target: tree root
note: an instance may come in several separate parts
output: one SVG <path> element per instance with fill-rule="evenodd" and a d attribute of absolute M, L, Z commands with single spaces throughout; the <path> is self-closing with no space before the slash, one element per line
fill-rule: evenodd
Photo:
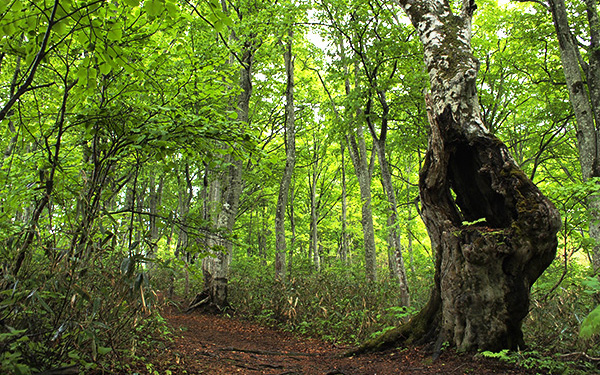
<path fill-rule="evenodd" d="M 414 345 L 433 344 L 440 336 L 441 302 L 439 295 L 435 289 L 434 289 L 427 305 L 416 315 L 406 323 L 399 326 L 384 333 L 380 336 L 366 342 L 357 348 L 347 351 L 344 355 L 346 357 L 392 349 L 404 345 Z"/>
<path fill-rule="evenodd" d="M 231 347 L 223 348 L 219 349 L 221 351 L 226 351 L 246 353 L 262 355 L 269 356 L 288 356 L 292 357 L 301 356 L 315 356 L 316 354 L 307 353 L 299 352 L 288 352 L 270 351 L 254 349 L 246 349 Z"/>
<path fill-rule="evenodd" d="M 232 308 L 229 305 L 221 306 L 213 302 L 210 296 L 207 292 L 203 292 L 196 295 L 189 305 L 185 312 L 186 313 L 196 310 L 200 309 L 203 311 L 216 314 L 221 314 Z"/>

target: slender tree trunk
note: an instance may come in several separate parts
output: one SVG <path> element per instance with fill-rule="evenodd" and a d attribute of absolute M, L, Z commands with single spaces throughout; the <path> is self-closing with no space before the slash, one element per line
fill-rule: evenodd
<path fill-rule="evenodd" d="M 188 233 L 189 229 L 188 216 L 193 195 L 193 188 L 190 173 L 189 164 L 186 160 L 183 164 L 183 173 L 178 173 L 177 177 L 178 185 L 178 215 L 180 219 L 180 224 L 175 253 L 176 257 L 184 258 L 188 244 Z M 204 204 L 207 204 L 207 199 L 203 200 Z M 188 290 L 187 285 L 186 284 L 186 295 Z"/>
<path fill-rule="evenodd" d="M 266 265 L 267 254 L 268 250 L 268 238 L 270 237 L 269 222 L 268 224 L 269 211 L 268 204 L 265 200 L 261 207 L 262 211 L 260 217 L 261 226 L 258 233 L 259 251 L 259 257 L 262 265 Z"/>
<path fill-rule="evenodd" d="M 286 97 L 286 162 L 283 175 L 280 184 L 279 192 L 276 210 L 275 224 L 276 240 L 276 253 L 275 268 L 276 278 L 283 281 L 285 277 L 286 238 L 285 240 L 285 216 L 287 205 L 289 189 L 295 164 L 295 122 L 294 99 L 294 63 L 292 53 L 292 47 L 293 33 L 290 31 L 288 35 L 289 39 L 284 56 L 286 74 L 287 78 Z"/>
<path fill-rule="evenodd" d="M 229 271 L 232 256 L 233 244 L 229 237 L 233 230 L 239 207 L 239 203 L 242 190 L 242 160 L 229 154 L 225 159 L 226 170 L 210 183 L 209 196 L 213 211 L 212 218 L 213 225 L 217 233 L 207 240 L 207 245 L 212 255 L 202 259 L 202 268 L 204 279 L 204 290 L 191 303 L 189 309 L 204 306 L 214 310 L 221 311 L 229 307 L 228 292 Z M 249 42 L 242 51 L 240 58 L 240 77 L 239 82 L 241 90 L 237 100 L 237 121 L 244 127 L 249 121 L 250 100 L 252 92 L 252 70 L 254 54 L 257 47 Z"/>
<path fill-rule="evenodd" d="M 363 231 L 366 277 L 369 281 L 377 281 L 376 258 L 376 251 L 373 220 L 371 199 L 371 171 L 370 164 L 367 158 L 367 153 L 363 127 L 359 124 L 356 130 L 356 135 L 347 135 L 348 148 L 359 184 L 362 205 L 361 208 L 361 222 Z"/>
<path fill-rule="evenodd" d="M 309 176 L 310 200 L 310 228 L 311 232 L 310 234 L 309 257 L 312 256 L 313 260 L 314 267 L 316 272 L 320 272 L 321 266 L 320 256 L 319 252 L 318 243 L 318 214 L 316 190 L 317 180 L 317 170 L 318 166 L 316 163 L 313 167 L 312 176 Z"/>
<path fill-rule="evenodd" d="M 414 260 L 413 239 L 412 226 L 412 222 L 416 217 L 412 217 L 412 205 L 410 201 L 408 201 L 408 210 L 407 227 L 406 225 L 407 233 L 407 239 L 408 243 L 407 247 L 407 251 L 409 255 L 410 267 L 412 273 L 414 276 L 415 272 Z M 407 182 L 407 186 L 409 185 Z M 408 187 L 407 190 L 408 192 Z"/>
<path fill-rule="evenodd" d="M 387 239 L 389 252 L 392 261 L 391 265 L 394 271 L 394 276 L 397 277 L 400 286 L 401 296 L 401 302 L 403 306 L 410 306 L 410 296 L 403 255 L 402 252 L 402 245 L 400 239 L 400 235 L 398 217 L 396 196 L 392 181 L 391 174 L 385 152 L 385 144 L 378 143 L 377 151 L 379 156 L 382 179 L 382 184 L 388 200 L 388 217 L 387 221 L 388 229 L 388 234 Z"/>
<path fill-rule="evenodd" d="M 555 257 L 560 219 L 556 208 L 521 171 L 502 142 L 487 132 L 481 119 L 476 91 L 477 61 L 472 54 L 470 46 L 472 12 L 475 8 L 473 2 L 463 2 L 460 15 L 454 15 L 448 1 L 402 0 L 402 5 L 418 32 L 424 48 L 424 56 L 430 79 L 431 97 L 428 101 L 428 112 L 431 128 L 429 147 L 420 176 L 420 189 L 423 219 L 429 233 L 436 256 L 435 284 L 428 304 L 408 323 L 364 345 L 358 351 L 374 350 L 397 345 L 401 342 L 436 342 L 439 346 L 446 341 L 461 350 L 499 350 L 505 348 L 515 349 L 524 346 L 521 325 L 528 312 L 530 287 Z"/>
<path fill-rule="evenodd" d="M 156 177 L 152 171 L 150 171 L 149 192 L 149 200 L 148 204 L 149 216 L 149 224 L 150 244 L 151 248 L 148 255 L 155 255 L 156 251 L 158 247 L 159 233 L 157 222 L 158 207 L 160 206 L 162 194 L 162 190 L 164 181 L 164 176 L 160 176 L 157 184 Z"/>
<path fill-rule="evenodd" d="M 345 153 L 344 151 L 346 146 L 342 142 L 341 146 L 341 154 L 342 184 L 342 201 L 341 222 L 342 228 L 341 239 L 340 254 L 340 258 L 343 264 L 348 264 L 348 251 L 349 253 L 348 245 L 347 222 L 347 201 L 346 180 Z"/>
<path fill-rule="evenodd" d="M 376 251 L 372 211 L 371 196 L 372 160 L 375 152 L 371 152 L 371 164 L 368 160 L 363 126 L 361 118 L 361 110 L 357 109 L 355 120 L 358 123 L 355 130 L 355 134 L 346 134 L 346 141 L 351 160 L 352 161 L 359 184 L 362 205 L 361 206 L 361 222 L 363 230 L 364 250 L 366 278 L 369 281 L 377 281 Z M 350 83 L 350 76 L 345 54 L 345 45 L 340 37 L 339 45 L 341 58 L 344 63 L 344 70 L 346 75 L 345 84 L 346 95 L 349 97 L 352 91 Z M 354 64 L 355 76 L 358 77 L 358 64 Z"/>
<path fill-rule="evenodd" d="M 175 258 L 183 259 L 186 263 L 190 261 L 187 249 L 189 241 L 188 230 L 189 232 L 189 219 L 188 217 L 193 194 L 192 182 L 190 174 L 189 163 L 183 160 L 183 171 L 177 174 L 178 188 L 178 210 L 179 224 L 175 254 Z M 184 267 L 185 276 L 184 285 L 184 296 L 190 295 L 188 267 Z M 201 194 L 203 194 L 202 201 L 205 206 L 208 204 L 208 199 L 204 188 Z M 174 278 L 169 290 L 169 295 L 173 296 L 174 286 Z"/>
<path fill-rule="evenodd" d="M 289 256 L 288 257 L 288 272 L 291 278 L 293 267 L 293 259 L 294 251 L 296 244 L 296 228 L 294 206 L 295 194 L 294 190 L 294 186 L 292 186 L 290 192 L 289 212 L 290 224 L 291 235 L 290 244 L 288 252 Z"/>
<path fill-rule="evenodd" d="M 47 158 L 50 162 L 50 167 L 46 170 L 40 169 L 40 189 L 42 190 L 41 197 L 37 200 L 26 228 L 17 241 L 17 247 L 19 250 L 12 271 L 13 276 L 17 277 L 19 272 L 25 261 L 31 255 L 31 247 L 35 240 L 40 219 L 43 212 L 48 206 L 54 191 L 55 175 L 60 166 L 63 136 L 66 132 L 65 125 L 65 119 L 70 91 L 74 85 L 64 82 L 65 86 L 63 93 L 62 101 L 59 113 L 55 123 L 57 131 L 56 139 L 53 146 L 48 148 L 48 153 Z M 50 141 L 46 140 L 47 144 Z"/>
<path fill-rule="evenodd" d="M 579 158 L 583 180 L 587 181 L 595 177 L 600 177 L 599 138 L 597 123 L 600 113 L 600 43 L 598 15 L 595 1 L 586 0 L 590 30 L 591 41 L 589 57 L 589 64 L 585 64 L 579 52 L 579 47 L 575 38 L 571 31 L 564 0 L 548 0 L 559 44 L 561 62 L 566 80 L 570 100 L 577 123 L 577 137 L 579 153 Z M 587 198 L 588 210 L 590 216 L 589 225 L 589 235 L 595 242 L 592 254 L 592 264 L 595 273 L 600 273 L 600 196 L 594 195 Z"/>
<path fill-rule="evenodd" d="M 410 297 L 400 238 L 396 196 L 389 164 L 386 153 L 386 144 L 388 127 L 389 107 L 385 92 L 379 90 L 377 93 L 379 101 L 382 107 L 381 124 L 380 135 L 376 133 L 371 114 L 371 102 L 370 98 L 367 104 L 366 118 L 380 165 L 382 185 L 388 201 L 388 216 L 387 220 L 388 230 L 388 250 L 391 268 L 394 275 L 398 280 L 400 286 L 401 296 L 401 303 L 405 306 L 410 306 Z"/>

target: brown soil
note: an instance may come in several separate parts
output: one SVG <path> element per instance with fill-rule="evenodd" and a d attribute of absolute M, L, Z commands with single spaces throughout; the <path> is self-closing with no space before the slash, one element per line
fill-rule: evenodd
<path fill-rule="evenodd" d="M 365 375 L 429 374 L 536 374 L 536 371 L 522 369 L 494 360 L 456 353 L 446 349 L 438 360 L 432 361 L 430 353 L 426 353 L 422 348 L 408 348 L 347 358 L 342 356 L 347 349 L 314 339 L 299 336 L 240 319 L 194 312 L 189 314 L 172 311 L 164 314 L 177 338 L 163 354 L 171 358 L 158 367 L 170 370 L 172 374 L 239 374 L 250 375 L 261 374 L 284 375 Z"/>

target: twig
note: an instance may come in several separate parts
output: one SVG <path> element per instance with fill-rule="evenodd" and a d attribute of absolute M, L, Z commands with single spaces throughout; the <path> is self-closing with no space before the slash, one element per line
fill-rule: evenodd
<path fill-rule="evenodd" d="M 574 353 L 570 353 L 562 354 L 558 357 L 562 358 L 573 357 L 571 356 L 583 357 L 589 361 L 600 362 L 600 357 L 592 357 L 587 354 L 588 353 L 582 352 L 572 352 Z"/>

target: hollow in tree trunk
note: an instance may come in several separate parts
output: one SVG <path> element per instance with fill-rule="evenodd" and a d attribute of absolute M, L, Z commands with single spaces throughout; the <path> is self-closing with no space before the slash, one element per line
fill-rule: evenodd
<path fill-rule="evenodd" d="M 557 209 L 521 171 L 503 143 L 487 131 L 481 120 L 475 84 L 478 64 L 470 49 L 470 28 L 474 2 L 464 1 L 460 15 L 454 15 L 448 1 L 402 0 L 403 7 L 420 35 L 431 85 L 431 99 L 427 100 L 431 131 L 428 150 L 419 181 L 423 218 L 436 256 L 435 281 L 428 304 L 406 324 L 366 343 L 353 353 L 396 347 L 401 343 L 448 343 L 460 350 L 485 350 L 516 349 L 524 346 L 521 324 L 528 312 L 530 287 L 554 259 L 557 245 L 556 234 L 561 224 Z"/>

